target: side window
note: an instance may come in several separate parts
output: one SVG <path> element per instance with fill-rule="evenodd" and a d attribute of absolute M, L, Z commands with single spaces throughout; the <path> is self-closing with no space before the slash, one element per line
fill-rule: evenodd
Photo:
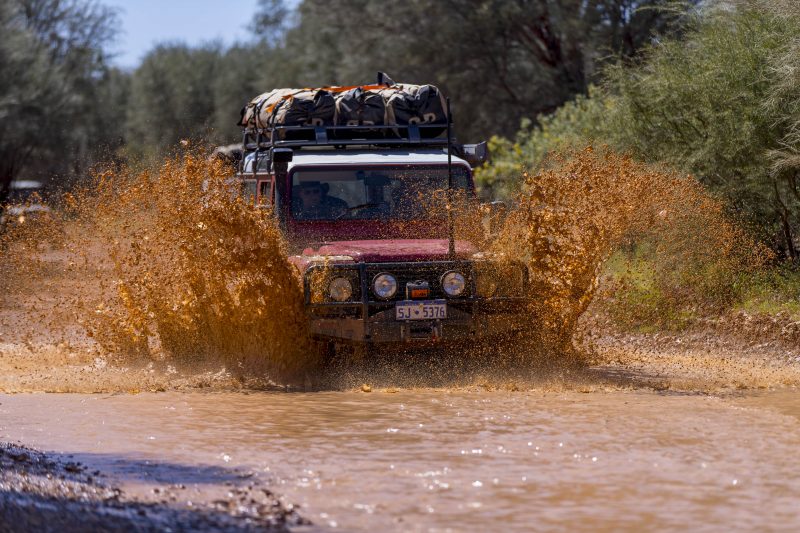
<path fill-rule="evenodd" d="M 258 199 L 259 205 L 263 205 L 268 206 L 272 205 L 272 178 L 264 180 L 259 181 L 258 190 Z"/>

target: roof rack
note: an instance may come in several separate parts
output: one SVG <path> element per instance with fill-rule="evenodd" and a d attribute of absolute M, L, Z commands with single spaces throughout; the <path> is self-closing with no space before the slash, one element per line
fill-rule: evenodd
<path fill-rule="evenodd" d="M 253 173 L 257 172 L 259 155 L 264 152 L 267 159 L 267 173 L 272 170 L 273 163 L 291 161 L 291 150 L 307 147 L 328 147 L 343 149 L 349 146 L 362 148 L 366 146 L 393 148 L 407 147 L 420 148 L 444 148 L 449 155 L 453 153 L 465 159 L 473 167 L 483 164 L 488 158 L 487 142 L 466 145 L 456 144 L 451 135 L 452 121 L 448 99 L 446 123 L 434 123 L 399 125 L 352 125 L 340 126 L 326 125 L 304 126 L 276 126 L 267 129 L 247 128 L 243 130 L 242 149 L 244 153 L 239 162 L 239 172 L 244 173 L 246 153 L 254 153 Z"/>
<path fill-rule="evenodd" d="M 316 126 L 277 126 L 267 130 L 245 129 L 243 133 L 243 146 L 245 151 L 283 147 L 294 148 L 327 146 L 344 147 L 351 145 L 394 146 L 413 145 L 419 147 L 447 147 L 448 139 L 440 135 L 447 130 L 447 124 L 411 124 L 407 125 Z"/>

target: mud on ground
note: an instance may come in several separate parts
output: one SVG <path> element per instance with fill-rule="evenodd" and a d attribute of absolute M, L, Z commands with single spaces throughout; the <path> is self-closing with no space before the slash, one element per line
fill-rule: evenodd
<path fill-rule="evenodd" d="M 4 442 L 0 447 L 0 532 L 11 532 L 154 531 L 288 531 L 290 526 L 308 524 L 293 507 L 282 504 L 271 491 L 248 481 L 249 475 L 242 471 L 240 484 L 224 488 L 214 501 L 193 501 L 185 485 L 170 485 L 159 488 L 150 499 L 132 498 L 106 481 L 102 472 L 89 470 L 81 463 Z"/>
<path fill-rule="evenodd" d="M 756 315 L 740 311 L 733 311 L 723 315 L 698 320 L 684 330 L 642 333 L 620 330 L 599 311 L 583 318 L 582 330 L 582 347 L 593 355 L 589 357 L 593 372 L 617 382 L 659 390 L 723 394 L 738 390 L 769 389 L 800 385 L 800 325 L 788 316 Z"/>

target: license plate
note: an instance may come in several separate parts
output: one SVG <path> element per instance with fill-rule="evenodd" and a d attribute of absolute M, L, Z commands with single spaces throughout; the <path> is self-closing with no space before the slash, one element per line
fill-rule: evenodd
<path fill-rule="evenodd" d="M 396 320 L 426 320 L 443 319 L 447 318 L 447 308 L 445 300 L 436 300 L 432 301 L 401 301 L 396 304 Z"/>

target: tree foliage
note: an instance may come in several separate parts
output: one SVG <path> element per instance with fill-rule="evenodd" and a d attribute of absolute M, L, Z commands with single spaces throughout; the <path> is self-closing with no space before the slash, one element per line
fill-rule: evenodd
<path fill-rule="evenodd" d="M 119 73 L 108 67 L 104 46 L 111 40 L 114 12 L 89 0 L 3 0 L 0 4 L 0 106 L 0 206 L 5 199 L 11 183 L 24 170 L 65 176 L 85 171 L 86 165 L 103 150 L 113 148 L 120 139 L 119 122 L 114 120 L 110 111 L 124 102 L 110 102 L 117 98 L 124 98 L 125 91 L 119 84 Z M 109 102 L 107 107 L 99 107 L 99 102 Z"/>
<path fill-rule="evenodd" d="M 663 40 L 647 49 L 637 62 L 619 62 L 606 69 L 602 83 L 588 98 L 580 97 L 549 116 L 539 118 L 539 126 L 520 132 L 515 143 L 497 140 L 496 144 L 513 148 L 500 153 L 495 165 L 480 174 L 484 182 L 513 182 L 514 165 L 523 161 L 533 165 L 559 144 L 599 143 L 614 146 L 645 160 L 663 162 L 694 175 L 726 199 L 768 241 L 793 259 L 797 257 L 794 241 L 800 222 L 800 195 L 796 183 L 800 162 L 800 91 L 796 82 L 800 71 L 799 18 L 769 9 L 753 1 L 736 4 L 724 3 L 706 5 L 694 14 L 684 37 Z"/>
<path fill-rule="evenodd" d="M 203 138 L 212 126 L 214 115 L 214 95 L 211 85 L 219 68 L 221 51 L 218 45 L 194 48 L 183 45 L 160 45 L 147 55 L 140 66 L 133 74 L 131 81 L 131 93 L 127 118 L 127 131 L 130 149 L 137 155 L 149 155 L 151 151 L 170 150 L 180 139 L 193 138 Z"/>
<path fill-rule="evenodd" d="M 408 2 L 378 2 L 371 0 L 303 0 L 292 15 L 281 0 L 261 0 L 251 26 L 255 41 L 226 50 L 216 47 L 189 48 L 179 44 L 165 44 L 152 51 L 133 75 L 131 104 L 128 111 L 129 137 L 136 154 L 165 150 L 179 138 L 203 135 L 213 142 L 229 142 L 235 138 L 236 113 L 247 99 L 272 88 L 286 86 L 348 85 L 373 82 L 377 71 L 386 71 L 399 81 L 439 84 L 453 100 L 457 134 L 465 140 L 478 140 L 495 133 L 513 134 L 522 119 L 555 109 L 576 94 L 585 92 L 599 65 L 612 57 L 630 57 L 653 37 L 654 32 L 667 32 L 677 17 L 664 8 L 669 0 L 467 0 L 415 0 Z M 190 106 L 186 92 L 195 93 L 206 91 L 205 101 Z"/>
<path fill-rule="evenodd" d="M 467 140 L 476 140 L 493 133 L 510 135 L 515 131 L 522 118 L 553 111 L 576 94 L 584 93 L 601 64 L 612 58 L 632 56 L 656 34 L 670 31 L 678 18 L 667 0 L 416 0 L 405 2 L 376 2 L 368 0 L 306 0 L 299 5 L 297 24 L 286 35 L 286 48 L 296 54 L 299 84 L 348 84 L 369 82 L 378 70 L 388 71 L 397 80 L 439 84 L 453 99 L 457 133 Z"/>
<path fill-rule="evenodd" d="M 671 33 L 680 17 L 668 8 L 675 0 L 411 0 L 404 2 L 381 2 L 373 0 L 303 0 L 296 4 L 278 0 L 259 0 L 251 25 L 252 39 L 227 48 L 216 42 L 193 48 L 182 43 L 162 43 L 152 49 L 134 72 L 126 73 L 110 68 L 105 47 L 114 35 L 115 15 L 94 0 L 0 0 L 0 64 L 8 74 L 0 83 L 0 202 L 8 181 L 19 175 L 83 175 L 90 163 L 102 155 L 158 157 L 183 138 L 196 138 L 223 145 L 238 140 L 238 109 L 253 96 L 276 87 L 372 83 L 378 70 L 386 71 L 399 81 L 438 84 L 453 100 L 457 135 L 462 141 L 479 140 L 494 134 L 512 135 L 523 119 L 554 111 L 577 94 L 584 94 L 602 66 L 618 58 L 631 58 L 657 35 Z"/>

